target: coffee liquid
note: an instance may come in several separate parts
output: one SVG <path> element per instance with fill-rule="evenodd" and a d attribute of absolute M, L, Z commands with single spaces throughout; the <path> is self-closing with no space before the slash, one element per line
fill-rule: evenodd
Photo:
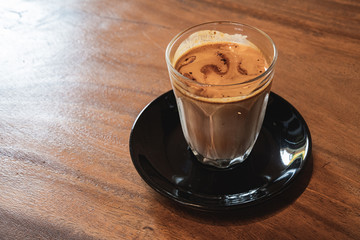
<path fill-rule="evenodd" d="M 225 160 L 238 158 L 242 162 L 250 152 L 254 144 L 263 121 L 268 96 L 270 89 L 271 82 L 258 90 L 250 81 L 265 72 L 268 67 L 267 62 L 260 50 L 253 46 L 234 43 L 221 42 L 219 43 L 209 43 L 192 48 L 179 57 L 174 65 L 175 69 L 189 80 L 185 87 L 173 81 L 175 93 L 179 107 L 180 118 L 185 137 L 194 153 L 203 157 L 204 161 L 221 159 Z M 240 87 L 229 88 L 224 92 L 221 85 L 238 84 Z M 244 87 L 240 84 L 244 82 Z"/>

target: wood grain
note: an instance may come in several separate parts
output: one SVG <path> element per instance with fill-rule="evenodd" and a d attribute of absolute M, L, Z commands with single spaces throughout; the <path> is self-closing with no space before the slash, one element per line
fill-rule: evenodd
<path fill-rule="evenodd" d="M 154 1 L 136 0 L 132 1 L 100 0 L 33 1 L 17 0 L 0 2 L 0 235 L 0 239 L 360 239 L 360 123 L 360 2 L 351 0 L 291 1 L 282 0 L 274 2 L 257 0 L 229 1 L 206 0 L 196 1 Z M 227 216 L 195 212 L 181 207 L 156 194 L 141 178 L 133 167 L 129 153 L 129 135 L 133 123 L 139 113 L 150 101 L 171 88 L 164 58 L 165 47 L 175 34 L 192 25 L 211 20 L 231 20 L 245 23 L 261 28 L 273 38 L 280 51 L 272 90 L 292 103 L 306 119 L 312 134 L 313 150 L 311 165 L 302 181 L 290 192 L 260 207 Z"/>

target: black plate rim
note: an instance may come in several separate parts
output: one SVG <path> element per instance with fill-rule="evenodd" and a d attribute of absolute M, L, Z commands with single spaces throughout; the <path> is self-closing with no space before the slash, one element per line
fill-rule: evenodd
<path fill-rule="evenodd" d="M 154 99 L 145 106 L 140 112 L 136 118 L 132 126 L 130 134 L 129 143 L 129 147 L 131 159 L 134 166 L 136 170 L 141 177 L 151 188 L 164 197 L 169 199 L 183 206 L 202 211 L 209 212 L 221 212 L 231 210 L 235 210 L 242 209 L 254 206 L 268 201 L 275 197 L 280 195 L 283 193 L 289 188 L 296 178 L 302 171 L 308 160 L 311 156 L 312 152 L 312 140 L 310 130 L 305 120 L 298 110 L 291 104 L 285 99 L 272 91 L 270 93 L 288 105 L 297 116 L 299 120 L 303 123 L 305 132 L 306 132 L 308 140 L 308 147 L 306 155 L 302 163 L 302 167 L 284 184 L 282 188 L 257 200 L 239 204 L 226 206 L 204 205 L 192 202 L 180 197 L 175 197 L 164 190 L 155 183 L 149 176 L 144 173 L 139 165 L 135 160 L 134 155 L 134 150 L 131 143 L 133 139 L 134 131 L 140 118 L 146 111 L 150 111 L 150 107 L 158 101 L 160 101 L 165 97 L 170 94 L 174 94 L 173 90 L 169 90 Z M 176 188 L 180 187 L 172 184 L 172 183 L 168 183 Z M 203 167 L 209 167 L 208 165 Z M 223 171 L 220 168 L 219 171 Z"/>

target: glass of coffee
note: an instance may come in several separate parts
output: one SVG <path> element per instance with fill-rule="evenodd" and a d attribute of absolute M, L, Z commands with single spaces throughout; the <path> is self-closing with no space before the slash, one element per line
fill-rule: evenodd
<path fill-rule="evenodd" d="M 221 21 L 206 23 L 194 26 L 180 33 L 172 39 L 166 50 L 166 61 L 173 90 L 176 98 L 180 120 L 184 136 L 191 150 L 200 162 L 220 168 L 226 168 L 236 163 L 243 162 L 249 155 L 256 141 L 263 122 L 277 57 L 277 50 L 274 43 L 270 37 L 262 31 L 254 27 L 238 23 Z"/>

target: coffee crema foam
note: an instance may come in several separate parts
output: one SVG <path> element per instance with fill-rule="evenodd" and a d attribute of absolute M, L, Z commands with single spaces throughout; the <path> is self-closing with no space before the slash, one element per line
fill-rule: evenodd
<path fill-rule="evenodd" d="M 209 43 L 191 49 L 178 59 L 178 60 L 175 64 L 175 69 L 186 77 L 200 83 L 212 85 L 226 85 L 244 82 L 253 78 L 263 73 L 269 67 L 265 59 L 260 51 L 254 47 L 235 43 Z"/>
<path fill-rule="evenodd" d="M 225 98 L 233 96 L 246 95 L 250 94 L 253 95 L 253 91 L 257 84 L 247 84 L 247 81 L 251 80 L 264 73 L 269 66 L 262 52 L 252 44 L 244 44 L 232 42 L 208 42 L 194 47 L 184 52 L 175 62 L 174 68 L 181 74 L 195 83 L 187 82 L 188 88 L 197 89 L 196 95 L 208 98 Z M 244 83 L 242 87 L 235 87 L 231 90 L 228 89 L 225 93 L 221 91 L 221 88 L 227 85 L 241 84 Z"/>

